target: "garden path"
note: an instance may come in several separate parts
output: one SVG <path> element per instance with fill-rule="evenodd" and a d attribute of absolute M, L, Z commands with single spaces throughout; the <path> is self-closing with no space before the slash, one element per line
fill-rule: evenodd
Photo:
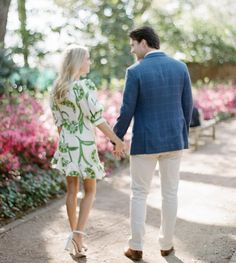
<path fill-rule="evenodd" d="M 236 119 L 217 124 L 216 141 L 210 140 L 194 152 L 188 151 L 184 153 L 181 169 L 181 178 L 179 192 L 179 208 L 176 228 L 175 243 L 176 253 L 163 259 L 159 254 L 158 236 L 160 220 L 160 187 L 158 171 L 153 179 L 152 188 L 148 200 L 148 213 L 143 262 L 150 263 L 228 263 L 236 248 L 236 139 L 235 135 L 236 127 Z M 65 263 L 74 262 L 72 258 L 62 249 L 69 230 L 66 217 L 66 210 L 63 198 L 19 220 L 0 229 L 0 263 L 54 263 L 61 262 Z M 127 263 L 131 261 L 123 256 L 123 250 L 129 235 L 129 186 L 130 182 L 129 169 L 126 167 L 98 184 L 97 197 L 89 221 L 87 242 L 89 246 L 88 258 L 77 262 L 98 263 Z"/>

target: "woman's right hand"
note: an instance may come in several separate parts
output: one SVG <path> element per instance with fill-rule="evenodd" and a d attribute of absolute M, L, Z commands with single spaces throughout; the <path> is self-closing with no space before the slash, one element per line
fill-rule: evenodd
<path fill-rule="evenodd" d="M 119 138 L 115 144 L 114 148 L 113 153 L 115 157 L 120 158 L 125 156 L 126 148 L 126 147 L 125 143 L 121 140 Z"/>
<path fill-rule="evenodd" d="M 97 126 L 104 134 L 105 135 L 115 144 L 114 147 L 113 151 L 113 155 L 119 158 L 125 155 L 125 151 L 126 147 L 124 142 L 114 133 L 108 124 L 105 121 L 98 125 Z"/>

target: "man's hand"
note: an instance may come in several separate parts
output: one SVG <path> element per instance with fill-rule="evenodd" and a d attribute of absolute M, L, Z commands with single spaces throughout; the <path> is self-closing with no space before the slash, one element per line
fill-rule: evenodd
<path fill-rule="evenodd" d="M 126 147 L 125 143 L 120 140 L 119 142 L 114 145 L 113 154 L 116 158 L 120 159 L 120 158 L 125 156 L 126 151 Z"/>

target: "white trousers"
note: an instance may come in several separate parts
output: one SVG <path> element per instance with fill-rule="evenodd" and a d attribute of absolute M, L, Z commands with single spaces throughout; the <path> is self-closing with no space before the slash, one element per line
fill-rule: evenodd
<path fill-rule="evenodd" d="M 171 152 L 158 154 L 136 155 L 130 156 L 131 187 L 130 211 L 131 229 L 131 236 L 129 240 L 129 248 L 136 250 L 143 250 L 144 237 L 145 231 L 146 209 L 146 202 L 149 192 L 152 179 L 157 162 L 159 162 L 159 168 L 161 187 L 162 204 L 161 211 L 161 222 L 159 240 L 161 250 L 169 250 L 173 245 L 172 241 L 174 233 L 177 211 L 177 195 L 179 179 L 179 170 L 182 151 Z"/>

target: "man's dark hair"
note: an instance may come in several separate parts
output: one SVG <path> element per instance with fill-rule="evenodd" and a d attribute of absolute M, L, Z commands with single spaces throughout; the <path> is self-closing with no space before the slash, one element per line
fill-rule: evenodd
<path fill-rule="evenodd" d="M 139 43 L 144 39 L 145 39 L 149 47 L 152 48 L 159 49 L 160 47 L 160 42 L 159 37 L 152 28 L 147 26 L 143 26 L 143 27 L 138 28 L 130 32 L 129 37 L 134 40 L 138 41 Z"/>

